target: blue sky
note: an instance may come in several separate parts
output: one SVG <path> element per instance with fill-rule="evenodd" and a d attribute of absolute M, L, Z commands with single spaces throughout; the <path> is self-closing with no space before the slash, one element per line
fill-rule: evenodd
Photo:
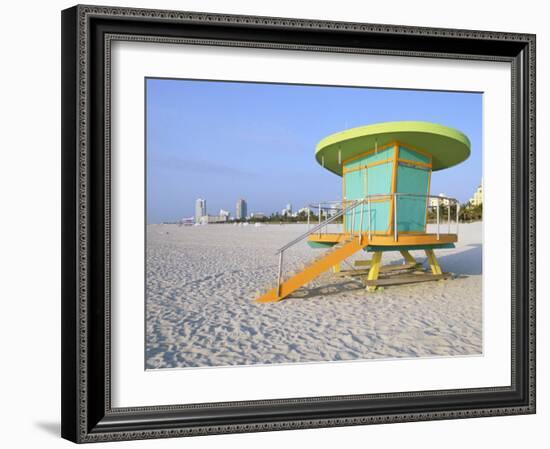
<path fill-rule="evenodd" d="M 474 93 L 381 89 L 184 80 L 146 79 L 147 183 L 147 223 L 177 220 L 194 215 L 195 198 L 206 198 L 208 214 L 217 214 L 222 207 L 234 215 L 236 202 L 240 197 L 247 200 L 249 212 L 269 213 L 281 210 L 288 202 L 296 209 L 323 200 L 338 200 L 341 196 L 341 178 L 323 169 L 313 158 L 317 142 L 329 134 L 348 128 L 386 121 L 415 120 L 435 122 L 458 129 L 468 136 L 472 144 L 470 158 L 455 167 L 432 174 L 431 194 L 443 193 L 466 202 L 480 183 L 482 174 L 482 94 Z"/>

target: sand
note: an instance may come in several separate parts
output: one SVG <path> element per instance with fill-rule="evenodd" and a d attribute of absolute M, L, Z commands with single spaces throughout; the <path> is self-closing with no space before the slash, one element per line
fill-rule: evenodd
<path fill-rule="evenodd" d="M 275 283 L 278 259 L 274 251 L 306 230 L 306 225 L 280 225 L 250 226 L 212 225 L 192 227 L 165 224 L 147 226 L 146 367 L 151 369 L 375 359 L 478 355 L 482 353 L 482 246 L 482 223 L 460 225 L 459 242 L 456 248 L 436 251 L 442 269 L 457 274 L 456 278 L 443 281 L 388 287 L 376 292 L 367 292 L 361 282 L 337 277 L 328 272 L 280 303 L 260 304 L 252 302 L 260 289 Z M 310 260 L 323 249 L 312 250 L 304 241 L 285 254 L 286 270 Z M 400 253 L 385 253 L 383 263 L 402 261 Z M 426 258 L 423 251 L 414 251 L 412 256 L 425 263 Z M 366 258 L 366 252 L 350 258 Z"/>

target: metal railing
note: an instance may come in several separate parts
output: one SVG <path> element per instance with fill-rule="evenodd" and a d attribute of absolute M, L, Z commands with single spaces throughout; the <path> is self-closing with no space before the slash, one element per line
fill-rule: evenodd
<path fill-rule="evenodd" d="M 283 274 L 283 256 L 285 251 L 313 234 L 317 234 L 321 237 L 324 229 L 326 234 L 329 225 L 342 217 L 343 233 L 363 239 L 363 235 L 367 234 L 370 241 L 373 233 L 372 225 L 372 201 L 393 201 L 393 226 L 394 241 L 398 242 L 399 238 L 398 203 L 398 198 L 421 198 L 426 200 L 426 210 L 436 208 L 436 237 L 438 241 L 442 233 L 440 215 L 441 203 L 447 207 L 448 215 L 447 219 L 448 225 L 448 234 L 451 234 L 451 209 L 454 204 L 456 211 L 456 234 L 458 234 L 459 223 L 460 203 L 456 199 L 442 196 L 402 193 L 393 193 L 391 194 L 372 194 L 359 199 L 340 201 L 334 201 L 322 202 L 315 205 L 318 211 L 318 224 L 311 228 L 310 217 L 310 205 L 307 215 L 308 230 L 276 251 L 279 258 L 277 277 L 277 283 L 278 295 L 280 295 L 281 282 Z M 359 227 L 355 230 L 356 207 L 367 205 L 367 225 L 365 230 L 364 221 L 365 207 L 361 207 Z M 322 210 L 336 211 L 333 215 L 322 221 Z M 351 222 L 348 230 L 347 216 L 350 212 L 354 212 L 349 218 Z M 425 231 L 427 231 L 428 219 L 426 219 Z M 417 234 L 425 234 L 426 232 L 419 232 Z M 411 235 L 411 231 L 406 234 Z"/>
<path fill-rule="evenodd" d="M 311 210 L 317 211 L 318 225 L 323 223 L 322 216 L 325 215 L 325 220 L 327 220 L 342 210 L 342 202 L 338 200 L 333 201 L 325 201 L 313 204 L 308 205 L 307 220 L 308 230 L 311 226 Z"/>
<path fill-rule="evenodd" d="M 456 211 L 455 218 L 455 225 L 456 233 L 458 236 L 459 228 L 460 202 L 454 198 L 440 196 L 426 195 L 427 201 L 427 210 L 436 208 L 436 233 L 438 241 L 441 233 L 441 219 L 440 215 L 441 201 L 446 208 L 447 206 L 447 211 L 448 215 L 447 220 L 448 227 L 447 234 L 451 234 L 452 225 L 451 214 L 451 210 L 454 205 Z M 431 204 L 433 199 L 437 199 L 435 206 Z M 409 196 L 423 196 L 421 195 L 412 195 Z M 427 228 L 428 223 L 427 221 L 426 226 Z"/>
<path fill-rule="evenodd" d="M 451 234 L 451 226 L 453 221 L 451 217 L 451 210 L 454 208 L 456 212 L 454 222 L 456 229 L 456 233 L 458 233 L 458 222 L 460 211 L 460 202 L 454 198 L 432 195 L 405 193 L 394 193 L 392 194 L 371 194 L 357 200 L 321 202 L 314 205 L 310 205 L 308 209 L 313 208 L 317 209 L 319 222 L 317 227 L 315 228 L 320 235 L 327 232 L 328 226 L 326 226 L 332 222 L 331 218 L 338 218 L 345 214 L 339 213 L 349 204 L 358 206 L 358 202 L 366 202 L 367 206 L 368 223 L 367 227 L 363 226 L 364 221 L 363 212 L 361 214 L 361 222 L 359 229 L 370 234 L 372 232 L 371 225 L 371 201 L 391 201 L 394 197 L 407 198 L 422 198 L 426 200 L 426 210 L 436 210 L 436 215 L 437 235 L 442 234 L 441 230 L 442 220 L 440 210 L 443 206 L 447 207 L 447 215 L 448 233 Z M 398 207 L 399 201 L 392 201 L 393 207 L 393 220 L 392 227 L 394 231 L 394 239 L 398 240 Z M 323 221 L 321 212 L 326 210 L 339 212 Z M 351 216 L 352 225 L 344 227 L 355 230 L 354 216 Z M 308 213 L 308 230 L 311 229 L 310 213 Z M 344 229 L 341 233 L 351 233 Z M 326 211 L 324 215 L 329 215 Z"/>
<path fill-rule="evenodd" d="M 309 236 L 318 232 L 321 233 L 322 229 L 338 219 L 348 212 L 356 208 L 359 204 L 363 204 L 365 200 L 354 200 L 351 205 L 341 208 L 339 212 L 328 218 L 306 232 L 296 238 L 277 250 L 276 252 L 279 256 L 279 260 L 277 282 L 278 296 L 280 293 L 283 265 L 283 255 L 286 250 L 291 247 L 307 238 Z M 309 213 L 308 215 L 308 225 L 309 223 Z M 322 209 L 320 205 L 318 209 Z"/>

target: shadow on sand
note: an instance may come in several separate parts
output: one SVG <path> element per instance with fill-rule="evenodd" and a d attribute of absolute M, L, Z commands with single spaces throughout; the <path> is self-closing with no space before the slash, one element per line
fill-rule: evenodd
<path fill-rule="evenodd" d="M 442 252 L 437 257 L 443 271 L 451 272 L 459 276 L 462 275 L 478 275 L 482 274 L 482 244 L 471 244 L 466 247 L 464 251 L 446 255 Z"/>
<path fill-rule="evenodd" d="M 482 274 L 482 244 L 472 244 L 466 246 L 467 249 L 456 253 L 444 255 L 438 255 L 438 260 L 443 271 L 453 273 L 459 277 L 469 275 L 478 275 Z M 333 283 L 313 288 L 301 288 L 290 295 L 289 298 L 295 298 L 306 299 L 317 296 L 328 296 L 346 292 L 361 290 L 365 288 L 362 282 L 343 278 L 340 282 L 337 281 Z M 415 254 L 417 260 L 426 266 L 427 257 L 419 257 Z"/>
<path fill-rule="evenodd" d="M 341 278 L 340 280 L 330 284 L 312 288 L 303 287 L 292 293 L 288 298 L 293 298 L 306 299 L 318 296 L 325 296 L 336 295 L 340 293 L 355 291 L 360 290 L 364 290 L 365 288 L 362 282 L 345 278 Z"/>

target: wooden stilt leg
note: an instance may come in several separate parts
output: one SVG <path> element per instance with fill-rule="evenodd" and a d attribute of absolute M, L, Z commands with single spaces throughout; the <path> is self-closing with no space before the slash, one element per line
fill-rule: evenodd
<path fill-rule="evenodd" d="M 406 263 L 416 263 L 416 261 L 412 255 L 406 250 L 401 250 L 400 252 L 404 259 L 405 259 Z"/>
<path fill-rule="evenodd" d="M 381 262 L 382 252 L 374 252 L 371 262 L 370 268 L 367 279 L 370 280 L 377 280 L 378 278 Z M 376 290 L 376 286 L 367 286 L 367 291 L 371 292 Z"/>
<path fill-rule="evenodd" d="M 341 270 L 340 263 L 336 263 L 338 264 L 333 265 L 332 268 L 333 273 L 339 273 Z"/>
<path fill-rule="evenodd" d="M 429 249 L 430 250 L 425 250 L 426 255 L 428 259 L 428 262 L 430 266 L 431 270 L 434 275 L 438 275 L 442 274 L 442 272 L 433 250 Z"/>

